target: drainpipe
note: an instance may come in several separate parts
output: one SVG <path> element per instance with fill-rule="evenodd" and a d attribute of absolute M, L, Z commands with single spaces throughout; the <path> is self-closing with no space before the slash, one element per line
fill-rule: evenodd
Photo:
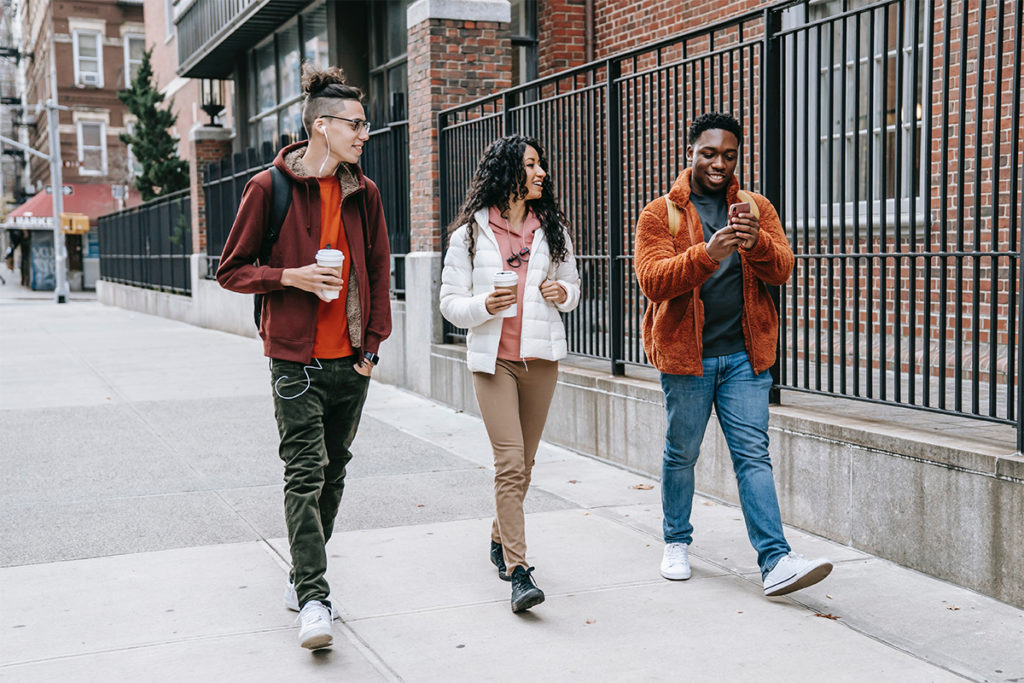
<path fill-rule="evenodd" d="M 594 52 L 594 0 L 585 0 L 585 63 L 590 63 L 595 59 Z"/>

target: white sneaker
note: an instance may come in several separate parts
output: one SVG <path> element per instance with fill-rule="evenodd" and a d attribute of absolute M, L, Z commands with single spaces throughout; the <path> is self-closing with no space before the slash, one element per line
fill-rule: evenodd
<path fill-rule="evenodd" d="M 680 543 L 668 543 L 665 547 L 662 561 L 660 567 L 660 572 L 663 577 L 670 580 L 685 580 L 690 578 L 691 574 L 691 569 L 688 558 L 688 544 Z"/>
<path fill-rule="evenodd" d="M 290 579 L 287 579 L 284 594 L 284 603 L 287 609 L 296 612 L 300 611 L 297 595 L 294 585 Z M 332 619 L 337 619 L 338 615 L 337 611 L 334 607 L 333 601 L 331 601 L 332 605 L 331 607 Z M 328 600 L 330 600 L 330 596 L 328 596 Z"/>
<path fill-rule="evenodd" d="M 772 596 L 784 595 L 810 586 L 826 578 L 833 569 L 832 563 L 826 559 L 807 560 L 801 555 L 790 553 L 781 558 L 776 565 L 765 577 L 763 583 L 765 596 Z"/>
<path fill-rule="evenodd" d="M 331 611 L 322 603 L 312 599 L 304 605 L 299 615 L 300 627 L 299 637 L 300 645 L 306 649 L 315 650 L 330 647 L 333 642 Z"/>

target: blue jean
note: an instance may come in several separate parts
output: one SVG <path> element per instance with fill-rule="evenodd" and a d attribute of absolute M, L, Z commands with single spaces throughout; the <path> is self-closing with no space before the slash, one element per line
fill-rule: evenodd
<path fill-rule="evenodd" d="M 666 543 L 691 543 L 693 528 L 690 522 L 695 484 L 694 469 L 713 405 L 729 448 L 737 483 L 742 510 L 750 542 L 758 554 L 758 565 L 765 576 L 790 549 L 784 536 L 768 447 L 769 393 L 772 383 L 770 371 L 755 374 L 746 353 L 742 351 L 731 355 L 703 359 L 703 376 L 661 374 L 668 423 L 662 470 L 663 533 Z"/>

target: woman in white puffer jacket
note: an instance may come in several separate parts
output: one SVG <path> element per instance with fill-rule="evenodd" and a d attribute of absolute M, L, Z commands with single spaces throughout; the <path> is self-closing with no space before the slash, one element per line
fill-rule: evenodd
<path fill-rule="evenodd" d="M 511 601 L 514 613 L 525 610 L 544 601 L 543 592 L 534 584 L 527 561 L 523 505 L 535 456 L 557 379 L 557 361 L 567 355 L 566 333 L 560 313 L 572 311 L 580 301 L 580 280 L 563 214 L 557 205 L 542 148 L 536 140 L 516 134 L 495 140 L 484 153 L 450 237 L 442 275 L 440 312 L 457 327 L 467 328 L 467 365 L 473 373 L 475 393 L 494 453 L 496 515 L 492 525 L 490 555 L 501 579 L 512 582 Z M 518 274 L 517 290 L 493 288 L 494 275 L 501 270 Z M 516 305 L 515 315 L 505 317 L 512 305 Z"/>

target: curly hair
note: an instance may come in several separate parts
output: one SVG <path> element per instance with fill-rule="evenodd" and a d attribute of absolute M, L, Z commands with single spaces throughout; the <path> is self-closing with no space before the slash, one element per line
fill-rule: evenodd
<path fill-rule="evenodd" d="M 363 93 L 361 89 L 347 83 L 344 71 L 338 67 L 319 68 L 306 61 L 302 68 L 301 85 L 306 96 L 303 104 L 302 121 L 308 137 L 316 118 L 333 111 L 332 102 L 339 99 L 349 99 L 361 102 L 363 98 Z"/>
<path fill-rule="evenodd" d="M 541 168 L 548 172 L 548 164 L 542 147 L 536 138 L 513 134 L 495 140 L 486 149 L 479 163 L 464 201 L 457 217 L 449 227 L 449 233 L 468 223 L 468 245 L 471 259 L 475 250 L 474 214 L 482 208 L 497 207 L 503 215 L 507 213 L 511 198 L 522 199 L 528 195 L 526 175 L 523 159 L 527 146 L 532 146 L 537 152 Z M 540 198 L 527 201 L 527 208 L 533 211 L 539 220 L 549 247 L 552 260 L 562 262 L 569 256 L 564 229 L 566 219 L 556 200 L 551 175 L 546 175 L 542 182 L 542 194 Z"/>
<path fill-rule="evenodd" d="M 726 113 L 713 112 L 706 113 L 696 118 L 691 124 L 688 130 L 687 140 L 689 145 L 693 145 L 703 132 L 713 129 L 724 130 L 734 134 L 738 143 L 742 143 L 742 130 L 738 121 L 732 116 Z"/>

